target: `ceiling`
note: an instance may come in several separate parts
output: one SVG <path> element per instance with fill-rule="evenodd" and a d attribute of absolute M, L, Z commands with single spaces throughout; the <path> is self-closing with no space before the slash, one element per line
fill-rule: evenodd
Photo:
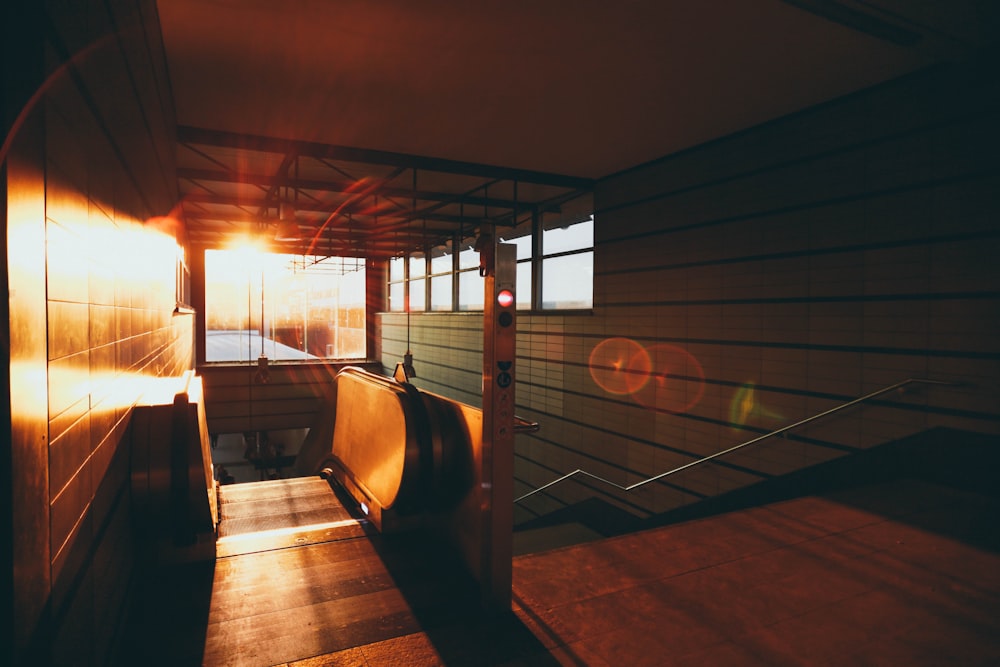
<path fill-rule="evenodd" d="M 274 238 L 282 202 L 299 227 L 299 239 L 275 244 L 287 252 L 327 255 L 377 256 L 442 243 L 456 234 L 471 235 L 483 224 L 505 227 L 533 219 L 565 220 L 589 209 L 588 195 L 597 179 L 944 60 L 966 58 L 989 41 L 996 12 L 987 0 L 721 0 L 698 2 L 675 0 L 518 0 L 471 2 L 467 0 L 157 0 L 179 127 L 178 178 L 191 242 L 210 247 L 221 247 L 235 234 L 251 232 Z"/>

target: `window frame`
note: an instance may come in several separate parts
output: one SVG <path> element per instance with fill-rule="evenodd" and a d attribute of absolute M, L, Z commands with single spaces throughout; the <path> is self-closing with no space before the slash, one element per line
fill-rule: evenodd
<path fill-rule="evenodd" d="M 462 276 L 478 270 L 478 265 L 463 267 L 462 255 L 470 250 L 475 237 L 456 232 L 451 237 L 447 245 L 451 248 L 452 265 L 451 274 L 452 303 L 450 309 L 435 308 L 433 304 L 431 282 L 433 278 L 445 275 L 445 271 L 433 272 L 431 266 L 433 249 L 417 251 L 422 254 L 425 264 L 423 275 L 417 278 L 410 278 L 410 252 L 391 258 L 389 262 L 402 259 L 405 277 L 400 281 L 391 280 L 391 269 L 387 271 L 385 305 L 387 313 L 402 313 L 409 312 L 410 285 L 413 280 L 425 280 L 425 300 L 424 309 L 416 312 L 429 314 L 482 312 L 483 305 L 480 298 L 473 299 L 474 307 L 462 307 Z M 590 306 L 572 307 L 544 306 L 542 301 L 546 260 L 578 255 L 591 254 L 591 263 L 596 252 L 595 233 L 591 234 L 590 244 L 579 248 L 543 254 L 543 234 L 546 229 L 591 222 L 596 230 L 596 216 L 591 213 L 584 216 L 577 216 L 564 225 L 558 218 L 546 220 L 536 211 L 529 219 L 520 224 L 529 228 L 531 237 L 529 256 L 517 259 L 518 267 L 527 264 L 530 272 L 529 299 L 521 299 L 523 290 L 519 284 L 517 312 L 535 315 L 559 315 L 593 312 L 594 282 L 592 272 L 590 286 Z M 400 282 L 404 284 L 403 309 L 392 310 L 390 296 L 392 287 Z M 493 231 L 500 238 L 504 237 L 504 232 L 518 227 L 509 227 Z"/>

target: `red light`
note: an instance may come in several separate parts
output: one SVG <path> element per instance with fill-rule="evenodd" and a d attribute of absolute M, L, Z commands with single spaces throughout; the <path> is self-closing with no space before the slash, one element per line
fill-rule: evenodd
<path fill-rule="evenodd" d="M 512 291 L 507 289 L 503 289 L 497 293 L 497 301 L 498 305 L 505 308 L 510 306 L 514 304 L 514 295 Z"/>

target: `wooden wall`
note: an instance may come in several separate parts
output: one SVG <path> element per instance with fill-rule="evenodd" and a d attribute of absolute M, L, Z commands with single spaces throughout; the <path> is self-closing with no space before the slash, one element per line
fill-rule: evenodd
<path fill-rule="evenodd" d="M 265 380 L 259 376 L 257 366 L 219 364 L 201 366 L 198 371 L 204 381 L 209 432 L 215 434 L 309 428 L 315 427 L 324 403 L 330 393 L 335 376 L 343 366 L 349 364 L 316 362 L 299 364 L 273 364 L 269 366 Z M 353 364 L 373 371 L 370 364 L 360 362 Z"/>

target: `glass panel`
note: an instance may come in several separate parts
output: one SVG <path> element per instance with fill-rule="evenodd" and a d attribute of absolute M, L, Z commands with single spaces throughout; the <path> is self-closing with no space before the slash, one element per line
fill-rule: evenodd
<path fill-rule="evenodd" d="M 420 278 L 425 276 L 426 272 L 426 261 L 423 253 L 417 253 L 409 257 L 409 275 L 410 279 Z"/>
<path fill-rule="evenodd" d="M 532 247 L 531 222 L 529 221 L 512 230 L 505 230 L 497 235 L 501 242 L 513 244 L 517 246 L 517 260 L 522 260 L 531 258 L 532 254 Z"/>
<path fill-rule="evenodd" d="M 589 220 L 563 227 L 557 227 L 543 231 L 542 243 L 543 255 L 548 255 L 593 247 L 593 217 Z"/>
<path fill-rule="evenodd" d="M 327 358 L 363 358 L 365 354 L 365 273 L 363 263 L 352 259 L 307 257 L 246 251 L 226 251 L 206 250 L 206 361 L 255 361 L 261 353 L 276 361 Z"/>
<path fill-rule="evenodd" d="M 448 252 L 446 248 L 439 247 L 432 250 L 431 257 L 431 274 L 439 274 L 451 272 L 453 268 L 453 255 Z"/>
<path fill-rule="evenodd" d="M 593 251 L 542 260 L 542 308 L 573 309 L 591 308 L 593 299 Z"/>
<path fill-rule="evenodd" d="M 477 310 L 482 310 L 484 306 L 484 291 L 485 289 L 484 280 L 479 274 L 478 269 L 471 270 L 459 273 L 459 300 L 458 309 L 462 311 Z"/>
<path fill-rule="evenodd" d="M 459 255 L 459 268 L 461 269 L 478 268 L 480 259 L 478 252 L 473 249 L 473 241 L 468 241 L 462 244 L 462 249 Z"/>
<path fill-rule="evenodd" d="M 404 309 L 404 283 L 401 282 L 389 284 L 389 310 L 395 312 L 402 312 Z"/>
<path fill-rule="evenodd" d="M 453 274 L 449 273 L 448 274 L 431 277 L 431 311 L 452 311 L 452 286 Z"/>
<path fill-rule="evenodd" d="M 409 301 L 410 311 L 417 312 L 425 310 L 426 284 L 426 279 L 420 278 L 421 279 L 409 281 L 409 290 L 410 288 Z"/>
<path fill-rule="evenodd" d="M 389 264 L 389 282 L 395 282 L 402 281 L 404 278 L 404 257 L 395 257 L 390 259 Z"/>
<path fill-rule="evenodd" d="M 528 260 L 517 264 L 516 289 L 517 309 L 531 309 L 531 287 L 532 265 Z"/>

